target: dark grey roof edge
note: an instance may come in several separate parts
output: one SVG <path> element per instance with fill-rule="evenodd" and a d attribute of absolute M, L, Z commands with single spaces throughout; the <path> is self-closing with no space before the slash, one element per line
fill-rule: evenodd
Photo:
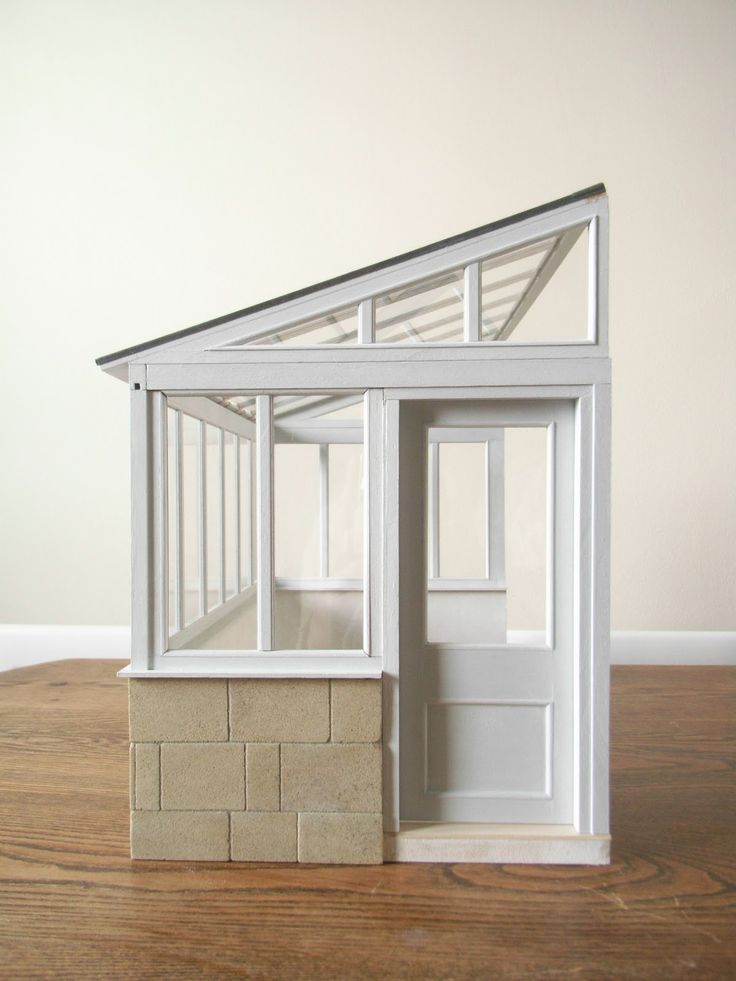
<path fill-rule="evenodd" d="M 431 244 L 338 276 L 220 317 L 161 336 L 152 340 L 128 347 L 96 359 L 96 365 L 101 366 L 134 355 L 167 342 L 174 341 L 241 318 L 343 283 L 347 281 L 429 253 L 548 212 L 569 204 L 606 193 L 605 184 L 599 183 L 559 199 L 444 239 Z"/>

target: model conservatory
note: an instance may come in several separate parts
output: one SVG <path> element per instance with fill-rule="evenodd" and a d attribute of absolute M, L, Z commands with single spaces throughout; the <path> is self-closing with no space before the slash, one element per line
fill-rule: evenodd
<path fill-rule="evenodd" d="M 430 861 L 601 863 L 608 862 L 608 569 L 610 450 L 610 366 L 607 343 L 607 198 L 599 186 L 337 278 L 99 359 L 98 365 L 130 386 L 132 450 L 132 642 L 129 668 L 131 748 L 131 846 L 134 859 L 335 863 Z"/>

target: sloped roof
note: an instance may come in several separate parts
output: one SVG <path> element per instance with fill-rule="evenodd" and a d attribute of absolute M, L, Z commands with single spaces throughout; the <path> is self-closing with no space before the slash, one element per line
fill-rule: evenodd
<path fill-rule="evenodd" d="M 330 288 L 344 284 L 352 280 L 396 266 L 409 260 L 428 255 L 434 252 L 544 214 L 574 203 L 605 194 L 605 186 L 601 183 L 548 203 L 487 224 L 394 257 L 240 310 L 97 358 L 95 363 L 101 367 L 136 356 L 150 349 L 224 325 Z"/>

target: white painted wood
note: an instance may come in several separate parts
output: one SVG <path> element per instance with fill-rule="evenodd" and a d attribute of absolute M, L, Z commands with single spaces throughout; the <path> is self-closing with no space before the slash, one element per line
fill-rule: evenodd
<path fill-rule="evenodd" d="M 273 447 L 272 396 L 260 395 L 257 399 L 256 481 L 257 489 L 257 590 L 258 646 L 261 651 L 273 650 L 274 615 L 273 602 Z"/>
<path fill-rule="evenodd" d="M 401 814 L 405 819 L 571 823 L 573 818 L 572 729 L 572 546 L 573 410 L 569 402 L 464 402 L 404 403 L 401 412 L 400 534 L 401 710 Z M 426 599 L 422 569 L 424 565 L 425 430 L 428 426 L 465 424 L 493 426 L 546 426 L 554 449 L 554 468 L 548 468 L 551 493 L 548 523 L 555 527 L 554 598 L 557 613 L 554 645 L 548 650 L 520 652 L 499 644 L 451 650 L 423 642 Z M 492 746 L 469 738 L 484 731 L 488 725 L 494 733 Z M 447 756 L 451 731 L 463 749 Z"/>
<path fill-rule="evenodd" d="M 610 670 L 610 565 L 611 425 L 611 394 L 609 385 L 594 386 L 593 427 L 593 475 L 591 637 L 591 758 L 592 762 L 591 785 L 591 832 L 602 833 L 609 831 L 609 738 Z"/>
<path fill-rule="evenodd" d="M 291 424 L 274 423 L 274 443 L 337 444 L 358 444 L 364 441 L 362 420 L 326 420 L 322 422 Z"/>
<path fill-rule="evenodd" d="M 466 265 L 464 272 L 464 342 L 481 342 L 481 294 L 480 265 L 477 261 Z"/>
<path fill-rule="evenodd" d="M 155 673 L 136 670 L 129 666 L 117 673 L 119 677 L 219 678 L 259 677 L 272 678 L 381 678 L 381 660 L 367 656 L 362 652 L 337 652 L 315 656 L 305 652 L 285 651 L 278 654 L 264 654 L 257 652 L 233 655 L 233 651 L 208 651 L 206 656 L 185 657 L 183 652 L 164 655 L 155 661 Z"/>
<path fill-rule="evenodd" d="M 345 591 L 358 592 L 363 590 L 363 580 L 359 578 L 329 577 L 325 578 L 309 578 L 275 577 L 275 585 L 277 589 L 292 591 Z"/>
<path fill-rule="evenodd" d="M 363 547 L 364 595 L 364 648 L 369 655 L 379 658 L 382 654 L 383 568 L 383 523 L 384 519 L 383 502 L 384 489 L 383 484 L 383 420 L 384 410 L 383 395 L 381 391 L 366 392 L 364 403 L 364 415 L 366 422 L 364 453 L 364 535 Z"/>
<path fill-rule="evenodd" d="M 154 607 L 153 560 L 152 441 L 152 397 L 146 389 L 146 369 L 138 365 L 130 367 L 131 405 L 131 579 L 132 583 L 131 612 L 131 666 L 138 671 L 148 671 L 153 653 Z"/>
<path fill-rule="evenodd" d="M 503 432 L 497 430 L 495 434 L 486 438 L 486 512 L 487 518 L 486 531 L 487 535 L 486 546 L 486 573 L 491 582 L 505 584 L 506 575 L 505 568 L 505 487 L 504 462 L 505 446 Z"/>
<path fill-rule="evenodd" d="M 360 302 L 358 306 L 358 343 L 363 344 L 372 344 L 375 338 L 374 304 L 373 297 Z"/>
<path fill-rule="evenodd" d="M 594 220 L 589 239 L 589 317 L 595 321 L 589 324 L 590 339 L 595 339 L 598 349 L 608 352 L 609 272 L 609 222 L 608 201 L 605 197 Z"/>
<path fill-rule="evenodd" d="M 241 442 L 240 437 L 236 435 L 234 445 L 234 467 L 233 474 L 234 512 L 233 516 L 235 541 L 233 581 L 236 594 L 242 591 L 241 572 L 241 567 L 243 546 L 241 530 L 241 498 L 242 492 L 240 463 L 241 459 Z"/>
<path fill-rule="evenodd" d="M 252 423 L 243 417 L 206 397 L 198 396 L 168 395 L 168 403 L 170 407 L 181 411 L 198 420 L 202 420 L 219 429 L 224 429 L 229 432 L 254 438 L 255 434 L 255 429 Z"/>
<path fill-rule="evenodd" d="M 383 801 L 384 831 L 389 832 L 398 831 L 400 790 L 399 777 L 400 682 L 399 675 L 400 625 L 399 615 L 400 601 L 400 510 L 399 506 L 400 486 L 399 434 L 400 406 L 398 399 L 385 400 L 384 419 L 383 522 L 383 606 L 382 611 L 383 637 Z"/>
<path fill-rule="evenodd" d="M 428 489 L 428 530 L 429 534 L 428 543 L 428 573 L 431 589 L 433 580 L 439 579 L 440 571 L 439 510 L 440 506 L 439 475 L 439 450 L 437 430 L 429 432 L 428 463 L 429 476 Z"/>
<path fill-rule="evenodd" d="M 546 341 L 483 342 L 428 343 L 424 344 L 396 342 L 349 346 L 344 345 L 278 346 L 234 348 L 178 352 L 164 360 L 154 360 L 151 364 L 205 364 L 209 365 L 242 364 L 258 365 L 291 364 L 355 364 L 400 362 L 405 361 L 424 363 L 452 361 L 484 361 L 569 359 L 574 358 L 598 360 L 604 357 L 595 345 L 588 341 L 571 340 L 551 343 Z M 304 407 L 310 416 L 314 415 L 310 407 Z"/>
<path fill-rule="evenodd" d="M 152 451 L 151 490 L 153 506 L 152 522 L 153 552 L 153 631 L 154 653 L 162 653 L 168 647 L 169 620 L 168 559 L 168 465 L 167 452 L 168 448 L 167 411 L 166 398 L 160 393 L 151 393 L 152 429 Z"/>
<path fill-rule="evenodd" d="M 174 480 L 172 500 L 174 535 L 170 544 L 174 551 L 173 561 L 175 581 L 174 586 L 174 609 L 173 628 L 175 633 L 184 626 L 184 540 L 182 488 L 183 482 L 183 448 L 182 413 L 174 408 L 174 436 L 171 449 L 174 455 Z"/>
<path fill-rule="evenodd" d="M 402 821 L 399 833 L 384 834 L 384 862 L 445 862 L 517 864 L 606 865 L 610 860 L 610 836 L 606 834 L 596 835 L 580 835 L 572 826 L 521 824 L 516 825 L 488 824 L 416 823 Z"/>
<path fill-rule="evenodd" d="M 472 361 L 422 361 L 355 363 L 296 363 L 203 365 L 187 364 L 151 365 L 148 369 L 148 388 L 166 391 L 224 393 L 235 390 L 280 392 L 298 390 L 389 388 L 515 385 L 543 386 L 548 385 L 576 385 L 610 381 L 610 364 L 604 359 L 498 360 L 478 358 Z"/>
<path fill-rule="evenodd" d="M 200 420 L 198 430 L 198 541 L 200 590 L 199 597 L 199 616 L 205 616 L 208 611 L 208 565 L 207 561 L 208 547 L 207 542 L 208 538 L 206 514 L 207 510 L 207 497 L 206 424 Z"/>
<path fill-rule="evenodd" d="M 219 599 L 220 604 L 225 603 L 226 589 L 226 563 L 225 556 L 226 550 L 225 541 L 226 531 L 225 498 L 226 494 L 225 479 L 225 433 L 223 429 L 218 429 L 218 489 L 219 510 L 218 539 Z"/>
<path fill-rule="evenodd" d="M 320 576 L 325 578 L 329 577 L 329 552 L 330 548 L 329 517 L 329 443 L 322 443 L 319 447 L 319 544 Z"/>

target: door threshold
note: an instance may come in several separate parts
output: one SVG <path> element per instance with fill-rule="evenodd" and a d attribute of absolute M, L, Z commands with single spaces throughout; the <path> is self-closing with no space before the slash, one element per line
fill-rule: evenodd
<path fill-rule="evenodd" d="M 399 832 L 384 833 L 384 862 L 456 862 L 479 863 L 605 865 L 610 863 L 610 834 L 581 834 L 571 825 L 426 822 L 409 821 L 401 822 Z"/>

